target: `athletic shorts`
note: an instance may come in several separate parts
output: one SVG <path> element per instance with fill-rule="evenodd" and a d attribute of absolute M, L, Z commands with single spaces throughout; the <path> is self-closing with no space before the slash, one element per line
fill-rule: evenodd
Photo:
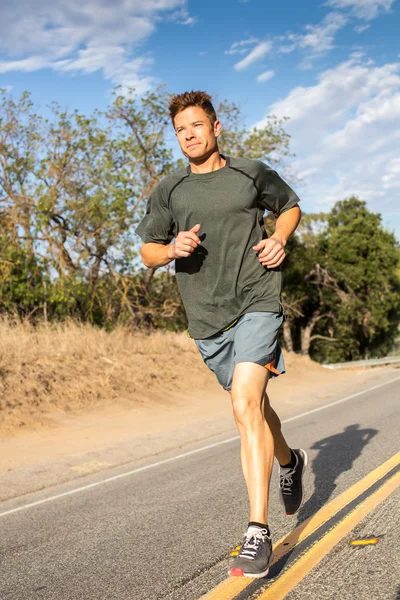
<path fill-rule="evenodd" d="M 250 362 L 261 365 L 269 370 L 271 377 L 275 377 L 285 372 L 285 367 L 283 357 L 278 340 L 279 330 L 283 320 L 283 314 L 268 312 L 253 312 L 242 315 L 236 323 L 226 330 L 205 339 L 194 339 L 206 365 L 214 372 L 221 386 L 226 390 L 230 390 L 232 386 L 232 381 L 235 365 L 241 362 Z"/>

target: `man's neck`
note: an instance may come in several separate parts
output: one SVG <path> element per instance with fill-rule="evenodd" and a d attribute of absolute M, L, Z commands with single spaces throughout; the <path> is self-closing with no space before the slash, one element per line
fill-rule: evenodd
<path fill-rule="evenodd" d="M 190 160 L 190 168 L 193 173 L 201 174 L 210 172 L 218 170 L 225 166 L 226 160 L 219 154 L 218 149 L 210 155 L 208 157 L 193 161 L 194 160 Z"/>

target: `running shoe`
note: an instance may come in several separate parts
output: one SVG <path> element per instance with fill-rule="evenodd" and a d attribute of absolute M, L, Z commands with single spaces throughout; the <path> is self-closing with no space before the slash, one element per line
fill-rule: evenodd
<path fill-rule="evenodd" d="M 280 486 L 281 498 L 287 515 L 293 515 L 297 513 L 303 504 L 304 500 L 304 484 L 303 480 L 306 467 L 308 463 L 308 454 L 302 449 L 292 449 L 296 457 L 296 464 L 293 469 L 280 467 Z"/>
<path fill-rule="evenodd" d="M 250 526 L 246 532 L 242 546 L 234 560 L 228 574 L 232 576 L 260 578 L 266 576 L 269 570 L 269 565 L 272 554 L 272 545 L 269 530 Z"/>

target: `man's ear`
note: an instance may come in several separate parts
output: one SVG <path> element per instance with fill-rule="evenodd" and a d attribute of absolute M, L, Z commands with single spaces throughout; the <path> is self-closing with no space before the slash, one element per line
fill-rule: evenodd
<path fill-rule="evenodd" d="M 216 120 L 214 124 L 214 131 L 215 137 L 217 137 L 221 134 L 222 130 L 222 126 L 220 121 L 218 120 Z"/>

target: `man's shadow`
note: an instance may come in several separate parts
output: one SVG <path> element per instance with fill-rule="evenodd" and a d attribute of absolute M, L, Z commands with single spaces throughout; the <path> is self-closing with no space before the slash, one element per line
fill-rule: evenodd
<path fill-rule="evenodd" d="M 310 448 L 314 450 L 320 450 L 312 462 L 312 470 L 315 476 L 314 483 L 314 492 L 300 510 L 297 516 L 297 524 L 299 524 L 307 518 L 319 510 L 329 499 L 336 488 L 336 481 L 342 473 L 351 470 L 354 462 L 361 454 L 363 449 L 378 432 L 376 429 L 360 429 L 359 424 L 354 424 L 346 427 L 342 433 L 333 435 L 318 441 Z"/>
<path fill-rule="evenodd" d="M 360 424 L 354 424 L 346 427 L 343 432 L 324 438 L 316 442 L 311 448 L 319 451 L 317 455 L 313 460 L 311 466 L 315 477 L 313 493 L 297 514 L 297 522 L 294 528 L 314 514 L 327 503 L 337 486 L 336 482 L 341 474 L 351 469 L 355 460 L 361 455 L 363 449 L 379 431 L 375 429 L 360 429 Z M 267 578 L 277 577 L 289 560 L 294 548 L 280 559 L 271 568 Z"/>
<path fill-rule="evenodd" d="M 180 258 L 175 261 L 175 270 L 178 274 L 180 272 L 189 274 L 189 275 L 197 273 L 200 271 L 208 254 L 208 250 L 202 245 L 198 245 L 189 257 L 184 258 Z M 204 233 L 198 237 L 202 243 L 206 238 L 206 234 Z"/>

